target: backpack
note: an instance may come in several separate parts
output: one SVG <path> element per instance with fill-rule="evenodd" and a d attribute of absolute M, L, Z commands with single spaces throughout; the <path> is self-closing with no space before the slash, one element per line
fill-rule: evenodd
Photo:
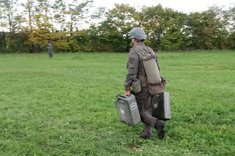
<path fill-rule="evenodd" d="M 156 57 L 154 51 L 149 47 L 145 46 L 144 48 L 140 47 L 137 46 L 136 49 L 137 47 L 138 54 L 143 63 L 144 70 L 146 75 L 148 84 L 149 92 L 150 95 L 158 95 L 158 94 L 163 92 L 164 88 L 164 84 L 160 83 L 162 82 L 162 80 L 159 69 L 158 65 L 156 61 Z"/>

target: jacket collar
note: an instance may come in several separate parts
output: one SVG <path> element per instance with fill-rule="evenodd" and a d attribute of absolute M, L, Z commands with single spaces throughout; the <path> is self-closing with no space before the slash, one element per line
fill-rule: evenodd
<path fill-rule="evenodd" d="M 136 43 L 134 47 L 140 45 L 141 46 L 145 45 L 144 42 L 138 42 L 137 45 Z"/>

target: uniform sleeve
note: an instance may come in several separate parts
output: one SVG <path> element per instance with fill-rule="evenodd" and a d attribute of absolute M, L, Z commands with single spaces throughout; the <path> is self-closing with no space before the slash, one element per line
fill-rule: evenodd
<path fill-rule="evenodd" d="M 127 68 L 127 72 L 125 84 L 125 90 L 128 91 L 129 91 L 133 81 L 136 79 L 138 70 L 138 63 L 139 59 L 137 53 L 136 53 L 133 51 L 132 50 L 129 54 L 128 59 Z"/>

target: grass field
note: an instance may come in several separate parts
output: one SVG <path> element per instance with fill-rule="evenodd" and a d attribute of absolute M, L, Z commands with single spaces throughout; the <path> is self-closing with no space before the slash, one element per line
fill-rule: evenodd
<path fill-rule="evenodd" d="M 0 156 L 30 155 L 52 155 L 65 156 L 70 155 L 119 156 L 140 155 L 153 156 L 179 156 L 186 155 L 199 156 L 203 155 L 218 156 L 229 156 L 235 154 L 235 52 L 193 52 L 191 53 L 159 53 L 159 60 L 162 74 L 169 80 L 166 90 L 170 92 L 171 100 L 172 120 L 166 123 L 166 136 L 164 140 L 159 140 L 154 132 L 152 140 L 143 140 L 139 138 L 139 134 L 143 127 L 142 123 L 134 127 L 125 125 L 119 121 L 114 103 L 116 94 L 123 93 L 123 84 L 125 79 L 127 54 L 107 53 L 94 53 L 56 54 L 52 60 L 45 54 L 8 54 L 0 55 Z"/>

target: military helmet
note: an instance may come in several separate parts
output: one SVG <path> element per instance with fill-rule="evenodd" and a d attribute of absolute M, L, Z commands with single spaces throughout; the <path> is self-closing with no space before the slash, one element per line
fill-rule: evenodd
<path fill-rule="evenodd" d="M 140 41 L 141 40 L 145 40 L 147 36 L 146 35 L 145 31 L 141 28 L 140 27 L 136 27 L 134 28 L 129 32 L 128 33 L 129 38 L 132 39 L 134 38 Z"/>

